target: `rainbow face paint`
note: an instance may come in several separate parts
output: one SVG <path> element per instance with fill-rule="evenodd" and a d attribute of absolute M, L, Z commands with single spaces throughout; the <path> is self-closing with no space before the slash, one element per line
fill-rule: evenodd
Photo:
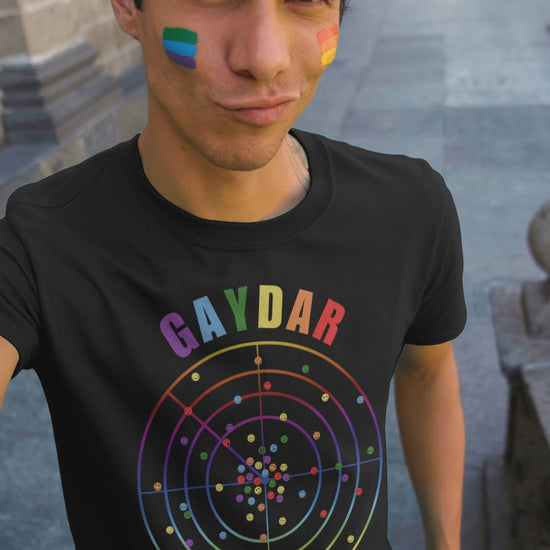
<path fill-rule="evenodd" d="M 336 54 L 338 42 L 339 30 L 338 24 L 323 30 L 318 33 L 318 40 L 321 46 L 321 62 L 323 66 L 328 66 L 334 61 Z"/>
<path fill-rule="evenodd" d="M 169 58 L 178 65 L 191 69 L 196 68 L 196 62 L 194 57 L 197 53 L 198 34 L 193 31 L 184 28 L 166 27 L 163 32 L 163 37 L 162 44 Z"/>

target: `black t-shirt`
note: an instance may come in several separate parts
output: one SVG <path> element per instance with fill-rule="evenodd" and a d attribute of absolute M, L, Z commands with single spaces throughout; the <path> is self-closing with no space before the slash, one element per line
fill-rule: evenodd
<path fill-rule="evenodd" d="M 9 201 L 6 218 L 0 222 L 0 333 L 20 350 L 20 368 L 34 368 L 42 382 L 51 412 L 71 530 L 78 550 L 203 549 L 388 549 L 385 438 L 385 414 L 390 381 L 403 343 L 426 345 L 452 340 L 465 324 L 460 233 L 453 200 L 440 175 L 423 160 L 368 151 L 305 132 L 292 131 L 307 152 L 313 185 L 304 200 L 287 214 L 263 222 L 239 223 L 208 221 L 186 213 L 161 197 L 145 178 L 135 138 L 43 181 L 18 190 Z"/>

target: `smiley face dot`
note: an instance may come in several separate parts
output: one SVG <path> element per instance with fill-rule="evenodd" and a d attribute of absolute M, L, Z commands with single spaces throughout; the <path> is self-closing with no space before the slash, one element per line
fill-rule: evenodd
<path fill-rule="evenodd" d="M 288 467 L 286 463 L 282 463 L 280 466 L 280 470 L 283 472 L 287 471 Z"/>
<path fill-rule="evenodd" d="M 321 436 L 320 432 L 319 431 L 315 431 L 312 435 L 313 439 L 315 440 L 319 440 Z"/>
<path fill-rule="evenodd" d="M 191 548 L 192 546 L 193 548 L 194 543 L 192 539 L 187 539 L 186 542 L 185 542 L 187 546 Z"/>
<path fill-rule="evenodd" d="M 284 412 L 280 414 L 280 417 L 279 417 L 281 421 L 286 422 L 288 418 L 288 415 Z"/>
<path fill-rule="evenodd" d="M 361 488 L 357 488 L 355 492 L 357 496 L 361 496 L 363 492 L 363 489 Z"/>
<path fill-rule="evenodd" d="M 259 461 L 257 461 L 254 465 L 255 469 L 257 470 L 261 470 L 263 467 L 263 463 Z"/>
<path fill-rule="evenodd" d="M 249 497 L 247 502 L 248 502 L 249 505 L 252 506 L 254 505 L 256 501 L 254 497 Z"/>
<path fill-rule="evenodd" d="M 365 398 L 361 395 L 359 396 L 358 396 L 356 400 L 359 405 L 360 403 L 360 405 L 364 403 L 365 402 Z"/>
<path fill-rule="evenodd" d="M 278 446 L 275 444 L 271 444 L 270 447 L 270 452 L 274 453 L 275 452 L 278 450 Z"/>
<path fill-rule="evenodd" d="M 321 510 L 320 515 L 320 517 L 324 519 L 325 518 L 326 518 L 328 514 L 327 510 Z"/>
<path fill-rule="evenodd" d="M 199 381 L 200 379 L 200 374 L 198 372 L 194 372 L 191 376 L 191 379 L 195 382 Z"/>
<path fill-rule="evenodd" d="M 277 493 L 279 494 L 283 494 L 285 491 L 285 487 L 281 485 L 282 486 L 277 487 Z"/>
<path fill-rule="evenodd" d="M 354 535 L 349 535 L 347 538 L 347 542 L 349 543 L 353 543 L 355 540 L 355 539 Z"/>
<path fill-rule="evenodd" d="M 206 461 L 208 458 L 208 453 L 204 451 L 200 453 L 200 459 L 204 461 Z"/>
<path fill-rule="evenodd" d="M 174 533 L 174 528 L 172 526 L 168 526 L 166 529 L 166 533 L 170 535 Z"/>
<path fill-rule="evenodd" d="M 349 475 L 347 474 L 343 474 L 341 480 L 342 478 L 342 482 L 345 483 L 349 480 Z"/>
<path fill-rule="evenodd" d="M 261 495 L 263 490 L 261 486 L 256 486 L 254 489 L 254 493 L 257 495 Z"/>
<path fill-rule="evenodd" d="M 217 483 L 219 484 L 216 484 L 215 488 L 217 492 L 222 492 L 224 488 L 222 484 L 221 483 Z"/>
<path fill-rule="evenodd" d="M 310 469 L 310 473 L 313 475 L 317 475 L 318 473 L 318 468 L 314 466 Z"/>
<path fill-rule="evenodd" d="M 251 433 L 252 434 L 248 434 L 247 439 L 248 442 L 253 443 L 256 439 L 255 435 Z"/>
<path fill-rule="evenodd" d="M 264 533 L 260 535 L 260 541 L 266 541 L 267 539 L 267 534 Z"/>
<path fill-rule="evenodd" d="M 323 393 L 325 394 L 322 394 L 321 398 L 323 402 L 328 402 L 330 397 L 328 393 Z"/>
<path fill-rule="evenodd" d="M 186 503 L 181 503 L 179 507 L 181 511 L 186 511 L 188 507 Z"/>
<path fill-rule="evenodd" d="M 342 469 L 343 466 L 341 462 L 337 462 L 335 465 L 335 469 L 338 471 Z"/>
<path fill-rule="evenodd" d="M 221 540 L 225 540 L 227 537 L 227 532 L 223 531 L 222 530 L 219 534 L 220 541 Z"/>
<path fill-rule="evenodd" d="M 287 520 L 286 519 L 285 517 L 280 517 L 278 522 L 279 522 L 280 525 L 285 525 Z"/>
<path fill-rule="evenodd" d="M 299 498 L 302 499 L 306 497 L 306 491 L 304 490 L 300 490 L 298 494 Z"/>
<path fill-rule="evenodd" d="M 303 365 L 302 368 L 302 373 L 304 374 L 308 374 L 310 372 L 310 368 L 309 365 Z"/>
<path fill-rule="evenodd" d="M 277 468 L 277 465 L 275 463 L 271 463 L 269 466 L 269 470 L 270 472 L 274 472 Z"/>
<path fill-rule="evenodd" d="M 229 434 L 230 433 L 232 432 L 234 428 L 233 424 L 229 423 L 226 426 L 226 430 Z"/>
<path fill-rule="evenodd" d="M 254 463 L 254 459 L 252 457 L 248 457 L 246 460 L 247 464 L 250 466 L 252 466 Z"/>
<path fill-rule="evenodd" d="M 270 381 L 265 381 L 267 382 L 264 382 L 263 386 L 266 391 L 269 391 L 271 389 L 272 385 Z"/>
<path fill-rule="evenodd" d="M 284 499 L 283 495 L 279 494 L 276 497 L 276 502 L 278 503 L 282 503 Z"/>
<path fill-rule="evenodd" d="M 190 511 L 188 510 L 184 512 L 184 518 L 186 519 L 190 519 L 192 517 Z"/>
<path fill-rule="evenodd" d="M 251 513 L 248 513 L 246 516 L 247 521 L 251 522 L 252 520 L 253 522 L 254 517 L 255 516 Z"/>
<path fill-rule="evenodd" d="M 260 356 L 256 356 L 258 357 L 255 357 L 254 362 L 257 366 L 260 366 L 262 363 L 263 362 L 261 357 Z"/>
<path fill-rule="evenodd" d="M 189 442 L 188 438 L 186 437 L 182 437 L 180 440 L 181 445 L 183 446 L 187 446 Z"/>
<path fill-rule="evenodd" d="M 238 503 L 242 503 L 244 500 L 244 499 L 243 495 L 238 495 L 236 496 L 236 500 Z"/>
<path fill-rule="evenodd" d="M 281 443 L 286 444 L 288 441 L 288 436 L 286 435 L 282 435 L 280 439 Z"/>
<path fill-rule="evenodd" d="M 371 446 L 369 446 L 367 450 L 367 454 L 372 455 L 374 452 L 374 448 Z"/>
<path fill-rule="evenodd" d="M 234 403 L 237 404 L 241 404 L 242 402 L 242 397 L 240 395 L 236 395 L 234 398 Z"/>
<path fill-rule="evenodd" d="M 223 440 L 223 443 L 224 447 L 229 447 L 231 446 L 231 442 L 230 439 L 227 438 Z"/>
<path fill-rule="evenodd" d="M 184 407 L 184 412 L 185 416 L 192 416 L 193 412 L 192 408 L 190 407 Z"/>
<path fill-rule="evenodd" d="M 155 491 L 160 491 L 162 488 L 162 486 L 160 482 L 156 482 L 153 487 Z"/>
<path fill-rule="evenodd" d="M 246 486 L 244 489 L 244 493 L 247 495 L 248 495 L 252 492 L 252 488 L 250 486 Z"/>
<path fill-rule="evenodd" d="M 239 474 L 240 473 L 244 473 L 246 469 L 246 468 L 243 464 L 240 464 L 237 469 L 238 469 Z"/>
<path fill-rule="evenodd" d="M 265 505 L 264 503 L 260 503 L 257 508 L 259 512 L 264 512 L 265 510 Z"/>

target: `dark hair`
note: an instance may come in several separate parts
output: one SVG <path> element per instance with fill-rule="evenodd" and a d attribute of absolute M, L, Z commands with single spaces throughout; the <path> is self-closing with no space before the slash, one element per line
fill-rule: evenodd
<path fill-rule="evenodd" d="M 349 0 L 340 0 L 340 20 L 342 20 L 344 14 L 348 9 L 348 4 Z M 143 0 L 134 0 L 136 6 L 140 11 L 142 8 L 143 4 Z"/>

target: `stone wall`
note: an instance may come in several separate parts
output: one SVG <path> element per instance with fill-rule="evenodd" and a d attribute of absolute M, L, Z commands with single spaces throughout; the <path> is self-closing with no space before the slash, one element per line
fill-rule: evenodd
<path fill-rule="evenodd" d="M 2 0 L 0 11 L 0 66 L 6 68 L 24 66 L 39 66 L 80 44 L 85 44 L 93 49 L 96 55 L 93 62 L 101 74 L 115 76 L 122 74 L 140 62 L 140 45 L 133 39 L 120 31 L 117 25 L 108 0 Z M 0 141 L 4 133 L 0 129 Z"/>

